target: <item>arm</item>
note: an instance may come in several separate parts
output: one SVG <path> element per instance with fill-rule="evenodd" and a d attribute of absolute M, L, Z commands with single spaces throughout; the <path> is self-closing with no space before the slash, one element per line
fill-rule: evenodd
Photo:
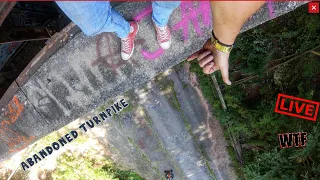
<path fill-rule="evenodd" d="M 226 44 L 233 44 L 242 27 L 249 17 L 255 13 L 265 2 L 263 1 L 239 1 L 233 2 L 227 1 L 223 2 L 215 1 L 211 1 L 211 5 L 213 25 L 213 30 L 217 38 L 222 42 Z"/>
<path fill-rule="evenodd" d="M 258 10 L 265 2 L 263 1 L 237 1 L 231 2 L 227 1 L 223 2 L 216 1 L 212 1 L 211 3 L 213 26 L 213 31 L 217 39 L 221 42 L 228 45 L 232 45 L 240 32 L 241 28 L 248 18 Z M 203 73 L 210 74 L 220 69 L 222 76 L 223 80 L 226 84 L 231 85 L 231 81 L 229 79 L 229 75 L 228 70 L 229 66 L 228 61 L 230 53 L 226 53 L 219 51 L 213 47 L 210 38 L 204 45 L 202 49 L 189 57 L 187 60 L 189 61 L 195 58 L 199 59 L 199 64 L 203 69 Z"/>

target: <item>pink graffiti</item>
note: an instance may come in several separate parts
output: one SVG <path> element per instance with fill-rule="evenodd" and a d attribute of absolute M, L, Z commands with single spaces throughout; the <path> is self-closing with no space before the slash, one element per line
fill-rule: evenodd
<path fill-rule="evenodd" d="M 141 54 L 142 52 L 142 54 L 145 58 L 146 59 L 150 60 L 154 60 L 159 57 L 164 53 L 164 50 L 162 48 L 158 48 L 155 52 L 152 52 L 152 53 L 142 49 Z"/>
<path fill-rule="evenodd" d="M 207 27 L 211 26 L 211 14 L 210 3 L 208 2 L 199 2 L 198 6 L 196 7 L 195 8 L 193 2 L 182 2 L 181 5 L 181 19 L 177 24 L 173 26 L 173 30 L 177 31 L 181 29 L 183 34 L 183 38 L 185 42 L 188 40 L 189 34 L 189 22 L 191 22 L 197 34 L 201 36 L 203 33 L 200 27 L 199 22 L 199 15 L 203 16 L 202 17 L 203 24 L 206 28 Z"/>
<path fill-rule="evenodd" d="M 275 17 L 274 12 L 273 3 L 270 1 L 268 1 L 267 4 L 269 14 L 269 18 L 273 19 Z"/>
<path fill-rule="evenodd" d="M 149 52 L 143 49 L 141 50 L 141 54 L 143 55 L 145 59 L 150 60 L 154 60 L 161 56 L 164 52 L 165 51 L 161 48 L 159 48 L 154 52 Z M 151 14 L 152 12 L 152 6 L 150 6 L 146 8 L 136 15 L 133 19 L 136 21 L 140 21 L 145 17 Z"/>
<path fill-rule="evenodd" d="M 189 35 L 189 22 L 191 22 L 197 34 L 201 36 L 203 33 L 199 23 L 200 15 L 202 18 L 202 22 L 204 27 L 211 27 L 211 12 L 210 3 L 206 1 L 207 2 L 199 2 L 198 5 L 195 5 L 194 2 L 182 2 L 181 5 L 181 20 L 173 26 L 173 30 L 175 31 L 182 30 L 184 42 L 188 41 Z M 144 58 L 150 60 L 154 60 L 160 57 L 164 52 L 163 48 L 158 48 L 157 50 L 153 52 L 149 52 L 146 50 L 142 49 L 141 52 Z M 149 6 L 137 14 L 133 19 L 136 21 L 140 21 L 145 17 L 151 14 L 152 12 L 152 6 Z"/>
<path fill-rule="evenodd" d="M 115 76 L 118 74 L 117 71 L 118 70 L 122 67 L 121 66 L 125 64 L 125 61 L 120 61 L 118 60 L 116 64 L 113 58 L 115 56 L 119 54 L 114 50 L 115 49 L 108 46 L 106 50 L 107 54 L 108 55 L 102 56 L 101 45 L 103 41 L 104 38 L 106 38 L 106 41 L 109 42 L 112 40 L 112 36 L 108 33 L 103 33 L 96 36 L 96 48 L 97 56 L 98 58 L 92 62 L 92 65 L 96 65 L 101 64 L 105 66 L 106 68 L 110 68 Z"/>
<path fill-rule="evenodd" d="M 141 20 L 146 16 L 152 13 L 152 6 L 150 6 L 146 8 L 136 15 L 133 19 L 136 21 L 140 21 Z"/>

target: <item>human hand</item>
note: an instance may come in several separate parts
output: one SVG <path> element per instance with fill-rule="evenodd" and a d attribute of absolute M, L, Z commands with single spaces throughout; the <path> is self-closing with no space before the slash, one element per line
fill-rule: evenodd
<path fill-rule="evenodd" d="M 218 70 L 222 71 L 221 72 L 223 81 L 228 85 L 231 85 L 231 81 L 229 79 L 229 75 L 228 68 L 229 70 L 229 65 L 228 61 L 230 53 L 225 53 L 220 51 L 213 47 L 213 44 L 211 43 L 211 39 L 208 39 L 204 45 L 203 48 L 198 51 L 187 58 L 187 62 L 193 60 L 197 58 L 199 62 L 199 66 L 202 68 L 204 73 L 206 74 L 210 74 Z"/>

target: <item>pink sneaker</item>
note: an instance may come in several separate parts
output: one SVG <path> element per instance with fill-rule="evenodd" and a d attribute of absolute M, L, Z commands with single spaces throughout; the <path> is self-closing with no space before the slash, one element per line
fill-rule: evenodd
<path fill-rule="evenodd" d="M 132 55 L 134 51 L 134 40 L 137 33 L 139 29 L 139 26 L 137 22 L 129 22 L 130 24 L 130 31 L 129 35 L 125 38 L 122 38 L 121 41 L 121 58 L 124 60 L 128 60 Z"/>
<path fill-rule="evenodd" d="M 171 45 L 171 37 L 170 28 L 169 30 L 168 26 L 163 27 L 159 27 L 154 24 L 154 26 L 156 30 L 158 44 L 164 49 L 169 49 Z"/>

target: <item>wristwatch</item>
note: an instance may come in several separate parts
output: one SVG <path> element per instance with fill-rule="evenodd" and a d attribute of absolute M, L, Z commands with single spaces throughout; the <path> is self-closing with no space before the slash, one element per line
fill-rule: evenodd
<path fill-rule="evenodd" d="M 233 47 L 233 45 L 227 45 L 219 41 L 215 36 L 213 30 L 212 31 L 212 36 L 211 41 L 214 47 L 215 48 L 220 51 L 226 53 L 232 52 L 231 51 Z"/>

